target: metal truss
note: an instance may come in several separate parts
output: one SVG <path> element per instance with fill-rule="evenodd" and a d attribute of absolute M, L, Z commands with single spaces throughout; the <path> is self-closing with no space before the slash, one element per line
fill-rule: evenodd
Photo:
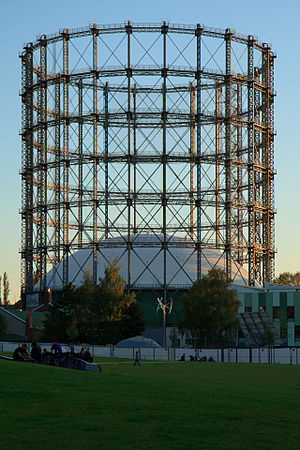
<path fill-rule="evenodd" d="M 216 30 L 199 25 L 191 26 L 168 24 L 133 24 L 129 22 L 123 25 L 96 25 L 74 30 L 63 29 L 59 33 L 48 36 L 42 35 L 36 42 L 26 45 L 20 56 L 22 65 L 22 246 L 22 292 L 25 297 L 34 291 L 34 280 L 40 279 L 40 294 L 48 290 L 46 274 L 62 261 L 63 267 L 61 283 L 72 282 L 69 275 L 69 256 L 82 248 L 89 248 L 93 259 L 93 280 L 98 281 L 97 262 L 102 256 L 101 249 L 109 245 L 109 238 L 115 237 L 113 246 L 124 247 L 127 254 L 127 290 L 135 289 L 135 282 L 131 275 L 131 255 L 138 252 L 140 234 L 151 233 L 157 236 L 157 252 L 163 253 L 163 281 L 161 285 L 166 301 L 167 289 L 168 256 L 174 246 L 192 248 L 197 260 L 197 277 L 201 277 L 203 249 L 214 248 L 225 257 L 227 278 L 232 279 L 233 264 L 247 268 L 249 285 L 271 280 L 274 274 L 274 56 L 269 45 L 260 43 L 253 36 L 242 36 L 229 29 Z M 188 268 L 178 261 L 178 269 L 188 273 Z M 146 270 L 150 266 L 141 261 Z"/>

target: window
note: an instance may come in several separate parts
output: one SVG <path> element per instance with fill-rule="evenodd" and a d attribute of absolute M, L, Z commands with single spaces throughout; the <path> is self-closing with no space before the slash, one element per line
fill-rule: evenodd
<path fill-rule="evenodd" d="M 280 337 L 286 339 L 287 337 L 287 324 L 285 323 L 281 323 L 280 326 Z"/>
<path fill-rule="evenodd" d="M 287 314 L 288 320 L 294 320 L 294 306 L 288 306 L 287 309 Z"/>
<path fill-rule="evenodd" d="M 280 319 L 280 307 L 278 306 L 273 306 L 273 320 L 276 319 Z"/>
<path fill-rule="evenodd" d="M 300 338 L 300 326 L 298 325 L 296 326 L 295 327 L 295 340 L 298 340 L 299 342 Z"/>
<path fill-rule="evenodd" d="M 252 312 L 252 307 L 250 306 L 246 306 L 245 308 L 245 312 L 248 313 L 248 312 Z"/>

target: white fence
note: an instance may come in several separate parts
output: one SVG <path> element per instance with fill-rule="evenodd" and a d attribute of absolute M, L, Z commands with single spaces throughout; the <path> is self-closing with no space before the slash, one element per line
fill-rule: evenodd
<path fill-rule="evenodd" d="M 173 361 L 180 360 L 181 356 L 185 354 L 186 361 L 189 361 L 191 356 L 197 355 L 199 359 L 203 357 L 207 358 L 212 357 L 216 362 L 253 363 L 261 363 L 300 364 L 300 348 L 296 347 L 251 348 L 237 348 L 215 349 L 198 349 L 172 348 L 120 348 L 89 345 L 89 350 L 93 356 L 105 357 L 128 358 L 134 358 L 135 352 L 139 351 L 141 360 Z M 0 352 L 13 352 L 20 343 L 4 342 L 0 342 Z M 42 343 L 40 347 L 50 350 L 52 343 Z M 69 351 L 69 345 L 62 345 L 64 351 Z M 75 346 L 75 352 L 80 352 L 80 346 Z"/>

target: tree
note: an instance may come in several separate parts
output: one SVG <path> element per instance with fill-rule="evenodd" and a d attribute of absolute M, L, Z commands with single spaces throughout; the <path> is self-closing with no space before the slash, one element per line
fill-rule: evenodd
<path fill-rule="evenodd" d="M 88 299 L 87 307 L 90 313 L 90 333 L 94 334 L 91 338 L 105 344 L 111 343 L 115 343 L 122 339 L 134 336 L 144 331 L 145 327 L 142 310 L 136 301 L 134 292 L 127 294 L 124 292 L 125 288 L 125 281 L 120 274 L 121 269 L 116 260 L 111 263 L 109 262 L 105 269 L 104 277 L 100 282 L 99 286 L 94 285 L 90 279 L 86 279 L 80 294 Z"/>
<path fill-rule="evenodd" d="M 169 338 L 170 338 L 172 347 L 175 347 L 177 343 L 178 337 L 178 331 L 177 327 L 173 324 L 173 325 L 170 331 Z"/>
<path fill-rule="evenodd" d="M 3 303 L 4 305 L 8 305 L 9 303 L 9 297 L 10 289 L 9 284 L 8 277 L 6 272 L 4 272 L 3 277 Z"/>
<path fill-rule="evenodd" d="M 123 339 L 131 337 L 142 334 L 145 329 L 145 322 L 143 319 L 143 313 L 140 305 L 134 300 L 129 306 L 125 306 L 122 313 L 122 318 L 120 322 L 120 339 L 118 340 Z"/>
<path fill-rule="evenodd" d="M 264 337 L 265 342 L 268 347 L 272 347 L 274 345 L 275 337 L 274 333 L 271 326 L 271 324 L 269 321 L 267 329 L 265 330 Z"/>
<path fill-rule="evenodd" d="M 71 313 L 72 309 L 72 305 L 76 297 L 76 289 L 72 284 L 68 284 L 64 286 L 62 294 L 54 294 L 52 303 L 53 307 L 50 312 L 46 314 L 46 318 L 44 322 L 44 328 L 42 334 L 42 340 L 49 341 L 51 342 L 56 340 L 61 342 L 68 341 L 67 328 L 71 325 L 72 319 Z"/>
<path fill-rule="evenodd" d="M 145 327 L 142 310 L 136 301 L 134 292 L 127 295 L 124 291 L 125 287 L 125 281 L 120 275 L 120 268 L 116 261 L 112 261 L 105 269 L 104 277 L 98 285 L 94 283 L 88 270 L 84 271 L 83 284 L 78 289 L 69 284 L 64 287 L 62 295 L 56 295 L 53 299 L 53 310 L 46 320 L 45 324 L 44 339 L 78 342 L 83 342 L 103 344 L 115 343 L 124 338 L 131 337 L 141 333 Z"/>
<path fill-rule="evenodd" d="M 187 334 L 192 340 L 194 345 L 198 347 L 232 345 L 234 341 L 238 327 L 238 321 L 235 317 L 241 304 L 237 297 L 236 291 L 229 289 L 229 283 L 223 270 L 217 269 L 212 269 L 205 277 L 195 282 L 189 292 L 182 297 L 184 319 L 180 326 L 180 331 Z"/>
<path fill-rule="evenodd" d="M 7 324 L 5 319 L 0 313 L 0 338 L 1 338 L 5 335 L 7 328 Z"/>
<path fill-rule="evenodd" d="M 295 286 L 300 285 L 300 272 L 290 273 L 292 272 L 282 272 L 282 273 L 278 275 L 279 276 L 275 278 L 274 281 L 275 284 L 286 285 L 291 285 Z"/>
<path fill-rule="evenodd" d="M 268 349 L 268 362 L 270 363 L 272 359 L 272 348 L 274 344 L 275 340 L 275 335 L 273 331 L 271 326 L 271 322 L 269 322 L 268 325 L 267 329 L 265 331 L 264 336 L 265 344 L 267 345 Z"/>
<path fill-rule="evenodd" d="M 72 320 L 70 324 L 66 329 L 66 334 L 69 339 L 68 340 L 72 343 L 76 342 L 76 340 L 79 334 L 79 332 L 77 328 L 77 323 L 75 318 L 72 318 Z"/>

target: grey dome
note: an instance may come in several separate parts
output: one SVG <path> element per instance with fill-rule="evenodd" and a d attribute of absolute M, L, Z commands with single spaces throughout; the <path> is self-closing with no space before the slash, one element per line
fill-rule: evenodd
<path fill-rule="evenodd" d="M 163 235 L 149 234 L 131 235 L 132 249 L 130 254 L 131 266 L 131 278 L 130 283 L 134 288 L 145 287 L 160 287 L 163 283 L 163 253 L 162 249 Z M 197 278 L 197 254 L 192 240 L 179 237 L 168 237 L 169 246 L 167 253 L 167 284 L 169 288 L 190 287 Z M 116 258 L 121 268 L 121 274 L 127 282 L 128 266 L 128 252 L 126 244 L 126 236 L 120 236 L 102 241 L 98 254 L 97 272 L 99 278 L 103 278 L 105 267 Z M 93 250 L 89 248 L 83 248 L 68 256 L 69 282 L 79 287 L 83 281 L 83 274 L 85 269 L 89 269 L 92 274 L 93 262 Z M 214 267 L 225 270 L 225 254 L 216 249 L 202 248 L 201 269 L 202 275 L 206 275 L 210 269 Z M 46 274 L 46 286 L 52 290 L 61 289 L 62 285 L 63 264 L 62 261 Z M 248 281 L 247 271 L 240 265 L 232 261 L 232 282 L 246 286 Z M 39 290 L 39 282 L 34 289 Z"/>
<path fill-rule="evenodd" d="M 150 338 L 146 338 L 141 336 L 138 336 L 126 339 L 125 339 L 118 342 L 115 347 L 118 348 L 134 348 L 132 347 L 139 348 L 160 348 L 160 346 L 157 342 Z"/>

